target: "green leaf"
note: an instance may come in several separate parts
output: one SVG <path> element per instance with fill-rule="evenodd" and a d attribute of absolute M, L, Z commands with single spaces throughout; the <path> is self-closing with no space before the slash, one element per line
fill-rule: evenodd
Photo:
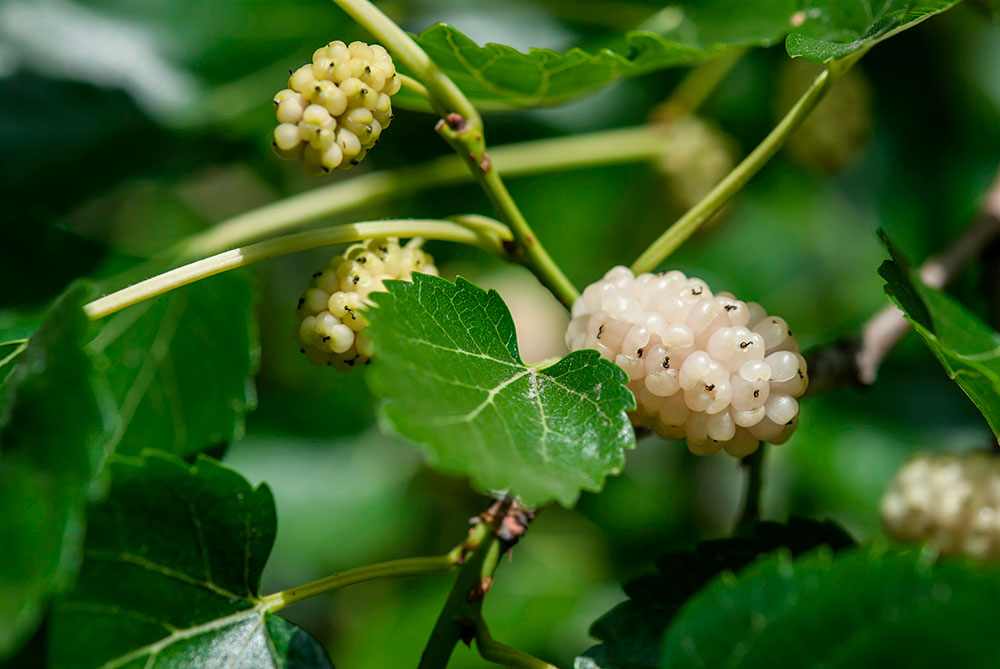
<path fill-rule="evenodd" d="M 631 581 L 623 587 L 630 599 L 617 606 L 596 621 L 589 632 L 603 643 L 589 649 L 576 660 L 575 669 L 654 669 L 659 666 L 662 636 L 682 605 L 720 572 L 737 572 L 764 554 L 786 547 L 794 556 L 824 545 L 836 551 L 853 546 L 854 542 L 841 528 L 831 521 L 821 522 L 791 517 L 787 524 L 761 522 L 756 525 L 751 536 L 744 538 L 729 538 L 703 542 L 690 550 L 664 554 L 657 562 L 657 572 Z"/>
<path fill-rule="evenodd" d="M 950 376 L 965 392 L 982 413 L 996 436 L 1000 439 L 1000 335 L 958 302 L 941 291 L 930 288 L 916 277 L 907 260 L 882 232 L 882 237 L 893 259 L 882 264 L 878 272 L 886 280 L 885 291 L 894 304 L 901 309 Z"/>
<path fill-rule="evenodd" d="M 331 667 L 325 653 L 307 633 L 275 615 L 259 596 L 260 576 L 275 540 L 276 516 L 272 494 L 265 484 L 254 488 L 234 471 L 200 455 L 191 466 L 171 456 L 151 452 L 142 458 L 114 456 L 110 465 L 112 484 L 107 498 L 91 509 L 83 566 L 75 589 L 54 606 L 48 647 L 52 667 L 224 667 Z"/>
<path fill-rule="evenodd" d="M 450 25 L 436 24 L 415 37 L 420 46 L 477 106 L 485 110 L 556 105 L 622 78 L 633 77 L 666 68 L 692 65 L 725 51 L 772 45 L 787 36 L 786 45 L 789 55 L 821 63 L 860 51 L 954 5 L 960 0 L 883 0 L 873 3 L 869 0 L 767 0 L 745 4 L 728 0 L 690 0 L 671 4 L 649 18 L 639 30 L 630 31 L 598 47 L 574 48 L 561 52 L 549 49 L 530 49 L 526 54 L 506 45 L 490 43 L 481 46 Z M 408 91 L 402 91 L 398 99 L 405 107 L 425 107 L 421 100 Z"/>
<path fill-rule="evenodd" d="M 479 106 L 530 107 L 557 104 L 623 77 L 634 76 L 666 67 L 688 65 L 703 59 L 712 52 L 667 40 L 656 34 L 640 31 L 629 32 L 613 47 L 591 52 L 576 47 L 562 53 L 548 49 L 532 49 L 525 54 L 509 46 L 491 43 L 481 46 L 450 25 L 436 24 L 418 35 L 416 40 L 438 66 L 447 73 L 470 99 Z"/>
<path fill-rule="evenodd" d="M 961 0 L 815 0 L 804 2 L 802 10 L 807 21 L 786 39 L 786 48 L 791 57 L 801 56 L 810 61 L 821 62 L 844 58 L 862 49 L 867 49 L 888 38 L 956 5 Z"/>
<path fill-rule="evenodd" d="M 635 436 L 625 412 L 634 407 L 634 399 L 624 385 L 628 378 L 620 368 L 600 358 L 596 351 L 576 351 L 546 369 L 526 366 L 520 359 L 513 319 L 496 291 L 485 291 L 460 278 L 455 282 L 416 273 L 413 282 L 387 282 L 388 292 L 373 295 L 378 307 L 371 311 L 371 335 L 378 351 L 368 378 L 374 392 L 386 400 L 382 406 L 385 423 L 399 434 L 422 445 L 432 465 L 444 471 L 469 476 L 476 487 L 483 490 L 509 490 L 531 507 L 555 500 L 566 506 L 574 504 L 581 490 L 599 491 L 606 476 L 621 471 L 625 449 L 634 447 Z"/>
<path fill-rule="evenodd" d="M 928 555 L 912 551 L 885 551 L 868 548 L 845 552 L 833 558 L 824 550 L 793 562 L 784 552 L 761 559 L 735 577 L 721 577 L 691 600 L 682 610 L 664 638 L 662 668 L 717 667 L 745 668 L 785 666 L 862 667 L 899 666 L 907 658 L 917 658 L 916 666 L 996 667 L 1000 659 L 1000 647 L 993 643 L 995 602 L 1000 595 L 1000 573 L 996 568 L 960 563 L 933 565 Z"/>
<path fill-rule="evenodd" d="M 89 332 L 89 320 L 82 310 L 90 291 L 87 285 L 77 284 L 56 302 L 9 369 L 0 371 L 6 380 L 0 400 L 0 595 L 0 658 L 14 650 L 38 623 L 49 596 L 68 585 L 77 569 L 84 525 L 83 512 L 90 485 L 101 466 L 107 440 L 110 398 L 85 347 Z"/>
<path fill-rule="evenodd" d="M 122 421 L 116 452 L 124 454 L 136 454 L 149 447 L 185 457 L 242 436 L 245 415 L 256 403 L 252 378 L 258 357 L 250 287 L 245 276 L 231 273 L 203 281 L 123 310 L 106 321 L 91 345 L 111 362 L 107 374 L 120 409 Z"/>

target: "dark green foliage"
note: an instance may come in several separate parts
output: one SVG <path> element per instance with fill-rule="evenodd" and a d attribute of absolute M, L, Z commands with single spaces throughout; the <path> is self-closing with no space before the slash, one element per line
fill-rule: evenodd
<path fill-rule="evenodd" d="M 625 584 L 624 588 L 629 600 L 617 606 L 595 622 L 589 632 L 602 643 L 591 648 L 575 662 L 578 669 L 654 669 L 659 666 L 661 637 L 682 606 L 718 574 L 738 572 L 762 555 L 784 548 L 794 557 L 823 545 L 837 551 L 853 546 L 855 542 L 839 526 L 829 520 L 821 522 L 791 517 L 787 524 L 762 522 L 755 525 L 751 536 L 720 539 L 700 543 L 690 550 L 664 554 L 657 561 L 657 573 L 640 577 Z"/>
<path fill-rule="evenodd" d="M 90 509 L 84 563 L 75 589 L 56 604 L 50 632 L 49 654 L 52 667 L 166 667 L 177 666 L 330 667 L 325 654 L 306 633 L 272 614 L 259 597 L 260 576 L 274 543 L 276 520 L 273 498 L 267 486 L 253 487 L 237 473 L 204 457 L 190 465 L 169 456 L 150 453 L 140 459 L 115 456 L 109 468 L 113 484 L 106 499 Z"/>
<path fill-rule="evenodd" d="M 55 303 L 9 370 L 0 370 L 5 379 L 0 398 L 0 547 L 0 658 L 16 647 L 38 622 L 49 597 L 70 583 L 80 561 L 80 548 L 85 525 L 83 509 L 93 481 L 103 461 L 110 421 L 109 397 L 85 344 L 89 337 L 90 321 L 81 309 L 91 292 L 87 285 L 77 284 Z"/>
<path fill-rule="evenodd" d="M 761 559 L 734 577 L 717 579 L 687 604 L 664 637 L 662 668 L 812 666 L 839 667 L 920 666 L 995 667 L 1000 660 L 1000 648 L 991 642 L 995 604 L 1000 593 L 1000 574 L 995 567 L 978 567 L 961 563 L 933 564 L 933 556 L 915 551 L 889 551 L 864 547 L 833 556 L 825 550 L 794 561 L 784 551 Z"/>
<path fill-rule="evenodd" d="M 257 366 L 256 326 L 252 314 L 253 301 L 248 280 L 238 273 L 213 278 L 128 308 L 106 319 L 91 345 L 108 359 L 108 380 L 116 398 L 121 415 L 121 427 L 115 450 L 122 454 L 136 454 L 148 447 L 183 456 L 192 455 L 242 435 L 244 417 L 256 402 L 252 378 Z"/>

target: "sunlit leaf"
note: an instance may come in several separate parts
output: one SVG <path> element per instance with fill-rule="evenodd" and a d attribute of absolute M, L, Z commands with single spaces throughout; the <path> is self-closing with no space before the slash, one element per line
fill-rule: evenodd
<path fill-rule="evenodd" d="M 388 282 L 388 293 L 374 293 L 371 334 L 378 351 L 368 379 L 375 393 L 385 399 L 383 410 L 386 424 L 401 435 L 422 445 L 432 465 L 445 471 L 469 476 L 479 490 L 510 490 L 530 506 L 557 500 L 565 506 L 573 505 L 582 490 L 599 491 L 606 476 L 622 470 L 625 449 L 634 446 L 634 433 L 625 413 L 635 402 L 623 384 L 628 380 L 621 368 L 600 359 L 596 351 L 576 351 L 549 367 L 529 367 L 520 360 L 513 321 L 505 304 L 495 291 L 485 291 L 460 278 L 455 283 L 418 273 L 412 282 Z"/>

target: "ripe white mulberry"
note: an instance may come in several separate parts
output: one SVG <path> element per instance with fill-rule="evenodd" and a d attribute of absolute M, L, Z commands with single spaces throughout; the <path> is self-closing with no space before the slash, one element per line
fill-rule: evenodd
<path fill-rule="evenodd" d="M 335 168 L 348 169 L 362 160 L 392 120 L 391 96 L 399 91 L 402 84 L 391 57 L 382 46 L 356 42 L 346 45 L 341 41 L 334 41 L 314 52 L 312 63 L 304 65 L 290 75 L 287 88 L 278 92 L 273 100 L 278 124 L 273 133 L 273 144 L 278 155 L 286 159 L 299 158 L 304 172 L 312 177 L 327 174 Z"/>
<path fill-rule="evenodd" d="M 902 542 L 927 542 L 946 555 L 962 554 L 985 559 L 1000 559 L 1000 457 L 983 451 L 961 454 L 918 455 L 909 461 L 899 472 L 881 502 L 882 523 L 889 535 Z"/>
<path fill-rule="evenodd" d="M 298 329 L 298 339 L 303 353 L 315 364 L 332 366 L 341 371 L 346 371 L 357 365 L 368 364 L 372 355 L 372 342 L 364 335 L 364 328 L 369 324 L 362 311 L 371 304 L 369 293 L 386 290 L 382 282 L 391 279 L 411 280 L 411 272 L 438 275 L 432 258 L 420 248 L 421 240 L 415 239 L 401 247 L 397 238 L 378 238 L 350 246 L 340 255 L 334 257 L 326 268 L 313 274 L 309 289 L 299 298 L 298 313 L 302 319 Z"/>
<path fill-rule="evenodd" d="M 565 337 L 570 350 L 593 349 L 625 370 L 630 379 L 628 386 L 637 398 L 637 409 L 630 415 L 634 425 L 650 427 L 658 435 L 672 439 L 686 438 L 690 451 L 705 456 L 723 449 L 740 458 L 756 450 L 760 441 L 784 443 L 797 428 L 798 398 L 805 391 L 808 381 L 805 359 L 800 355 L 798 343 L 783 318 L 768 316 L 760 304 L 742 302 L 729 293 L 712 294 L 705 282 L 676 271 L 635 276 L 627 267 L 614 267 L 601 280 L 589 286 L 573 306 L 573 317 Z"/>

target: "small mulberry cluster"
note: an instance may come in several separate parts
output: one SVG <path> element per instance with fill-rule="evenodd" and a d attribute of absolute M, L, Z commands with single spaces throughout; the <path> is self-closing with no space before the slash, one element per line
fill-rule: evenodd
<path fill-rule="evenodd" d="M 401 84 L 391 57 L 382 46 L 356 42 L 346 45 L 340 41 L 335 41 L 315 51 L 312 63 L 304 65 L 292 73 L 288 81 L 288 88 L 278 92 L 273 100 L 279 124 L 273 132 L 273 144 L 278 155 L 286 159 L 299 158 L 304 172 L 312 177 L 327 174 L 335 168 L 348 169 L 362 160 L 392 120 L 391 96 L 399 91 Z"/>
<path fill-rule="evenodd" d="M 589 286 L 574 305 L 566 339 L 570 350 L 597 349 L 602 357 L 619 365 L 630 376 L 629 387 L 637 398 L 637 408 L 631 417 L 634 425 L 647 426 L 664 438 L 685 439 L 691 452 L 706 456 L 723 449 L 740 458 L 756 450 L 760 441 L 784 443 L 797 428 L 798 398 L 807 389 L 807 365 L 785 320 L 767 314 L 759 304 L 742 302 L 729 293 L 713 294 L 703 280 L 687 277 L 679 271 L 635 276 L 627 267 L 614 267 L 601 280 Z"/>
<path fill-rule="evenodd" d="M 920 455 L 912 459 L 898 474 L 883 498 L 881 506 L 882 521 L 888 533 L 901 542 L 927 542 L 946 555 L 962 554 L 985 559 L 1000 559 L 1000 457 L 984 452 L 961 454 Z"/>
<path fill-rule="evenodd" d="M 309 288 L 298 301 L 298 314 L 302 318 L 298 331 L 298 338 L 303 353 L 315 364 L 331 366 L 341 371 L 346 371 L 357 365 L 368 364 L 372 355 L 372 342 L 363 334 L 368 322 L 363 313 L 364 308 L 371 304 L 370 293 L 385 290 L 383 282 L 390 279 L 410 280 L 413 271 L 438 275 L 432 258 L 420 248 L 420 240 L 413 240 L 401 247 L 397 238 L 383 238 L 352 245 L 342 254 L 334 257 L 326 268 L 313 274 Z"/>

